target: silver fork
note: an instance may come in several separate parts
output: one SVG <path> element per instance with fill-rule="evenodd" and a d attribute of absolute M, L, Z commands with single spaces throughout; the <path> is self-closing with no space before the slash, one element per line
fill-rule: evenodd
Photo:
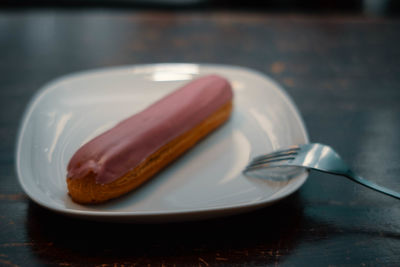
<path fill-rule="evenodd" d="M 261 174 L 256 175 L 275 180 L 287 180 L 299 174 L 299 169 L 310 169 L 343 176 L 355 182 L 374 190 L 398 199 L 400 199 L 400 193 L 394 191 L 371 182 L 355 174 L 349 167 L 333 149 L 326 145 L 315 143 L 307 144 L 294 146 L 268 154 L 259 156 L 253 159 L 244 170 L 244 174 L 256 173 L 261 170 Z"/>

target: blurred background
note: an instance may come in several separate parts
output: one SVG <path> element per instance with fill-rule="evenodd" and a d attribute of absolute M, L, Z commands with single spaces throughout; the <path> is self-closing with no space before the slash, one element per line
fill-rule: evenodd
<path fill-rule="evenodd" d="M 39 7 L 103 7 L 126 8 L 176 8 L 189 9 L 193 8 L 198 9 L 220 8 L 227 9 L 255 9 L 259 11 L 282 12 L 301 12 L 332 13 L 358 13 L 367 15 L 382 16 L 396 16 L 400 14 L 400 1 L 394 0 L 342 0 L 338 1 L 332 0 L 267 0 L 263 1 L 251 0 L 4 0 L 0 2 L 0 7 L 4 8 Z"/>

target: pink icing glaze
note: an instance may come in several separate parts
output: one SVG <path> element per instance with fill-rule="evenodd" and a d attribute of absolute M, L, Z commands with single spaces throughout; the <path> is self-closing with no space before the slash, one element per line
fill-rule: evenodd
<path fill-rule="evenodd" d="M 93 139 L 81 147 L 73 156 L 68 165 L 68 178 L 76 178 L 83 177 L 92 171 L 96 176 L 96 182 L 102 184 L 110 183 L 130 171 L 165 144 L 197 125 L 233 98 L 232 88 L 227 80 L 217 75 L 208 75 L 192 81 L 151 105 L 144 110 L 120 122 L 116 126 Z"/>

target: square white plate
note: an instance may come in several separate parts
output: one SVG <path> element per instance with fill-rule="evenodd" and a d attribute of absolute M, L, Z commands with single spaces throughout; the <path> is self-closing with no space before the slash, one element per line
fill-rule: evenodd
<path fill-rule="evenodd" d="M 244 68 L 231 66 L 188 64 L 155 64 L 149 65 L 128 66 L 88 71 L 60 78 L 41 89 L 32 99 L 23 118 L 18 137 L 16 160 L 19 181 L 23 189 L 32 200 L 45 207 L 64 214 L 99 220 L 126 221 L 154 221 L 158 222 L 188 220 L 226 215 L 245 211 L 270 204 L 287 196 L 299 188 L 307 179 L 307 172 L 295 179 L 285 182 L 274 182 L 243 176 L 242 171 L 251 158 L 284 146 L 308 142 L 307 133 L 299 112 L 289 97 L 281 87 L 263 74 Z M 234 92 L 234 109 L 231 119 L 182 157 L 143 186 L 125 196 L 102 205 L 80 205 L 72 202 L 67 193 L 66 178 L 66 166 L 72 155 L 81 145 L 123 119 L 141 110 L 151 103 L 194 78 L 214 72 L 225 77 L 231 82 Z"/>

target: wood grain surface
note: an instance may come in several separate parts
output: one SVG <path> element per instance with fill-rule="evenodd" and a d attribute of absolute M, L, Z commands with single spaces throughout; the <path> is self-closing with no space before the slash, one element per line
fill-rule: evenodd
<path fill-rule="evenodd" d="M 400 191 L 400 20 L 387 18 L 370 18 L 352 15 L 324 16 L 231 11 L 181 12 L 173 11 L 85 9 L 19 9 L 0 12 L 0 254 L 0 266 L 295 266 L 400 266 L 400 202 L 362 187 L 343 178 L 313 172 L 304 186 L 295 194 L 273 206 L 245 214 L 205 221 L 163 224 L 130 224 L 96 223 L 70 218 L 48 211 L 30 201 L 18 184 L 14 164 L 14 152 L 17 132 L 21 117 L 29 100 L 42 85 L 60 76 L 83 70 L 121 65 L 166 62 L 185 62 L 230 64 L 253 68 L 270 76 L 283 85 L 294 100 L 303 116 L 312 141 L 331 144 L 362 176 Z"/>

